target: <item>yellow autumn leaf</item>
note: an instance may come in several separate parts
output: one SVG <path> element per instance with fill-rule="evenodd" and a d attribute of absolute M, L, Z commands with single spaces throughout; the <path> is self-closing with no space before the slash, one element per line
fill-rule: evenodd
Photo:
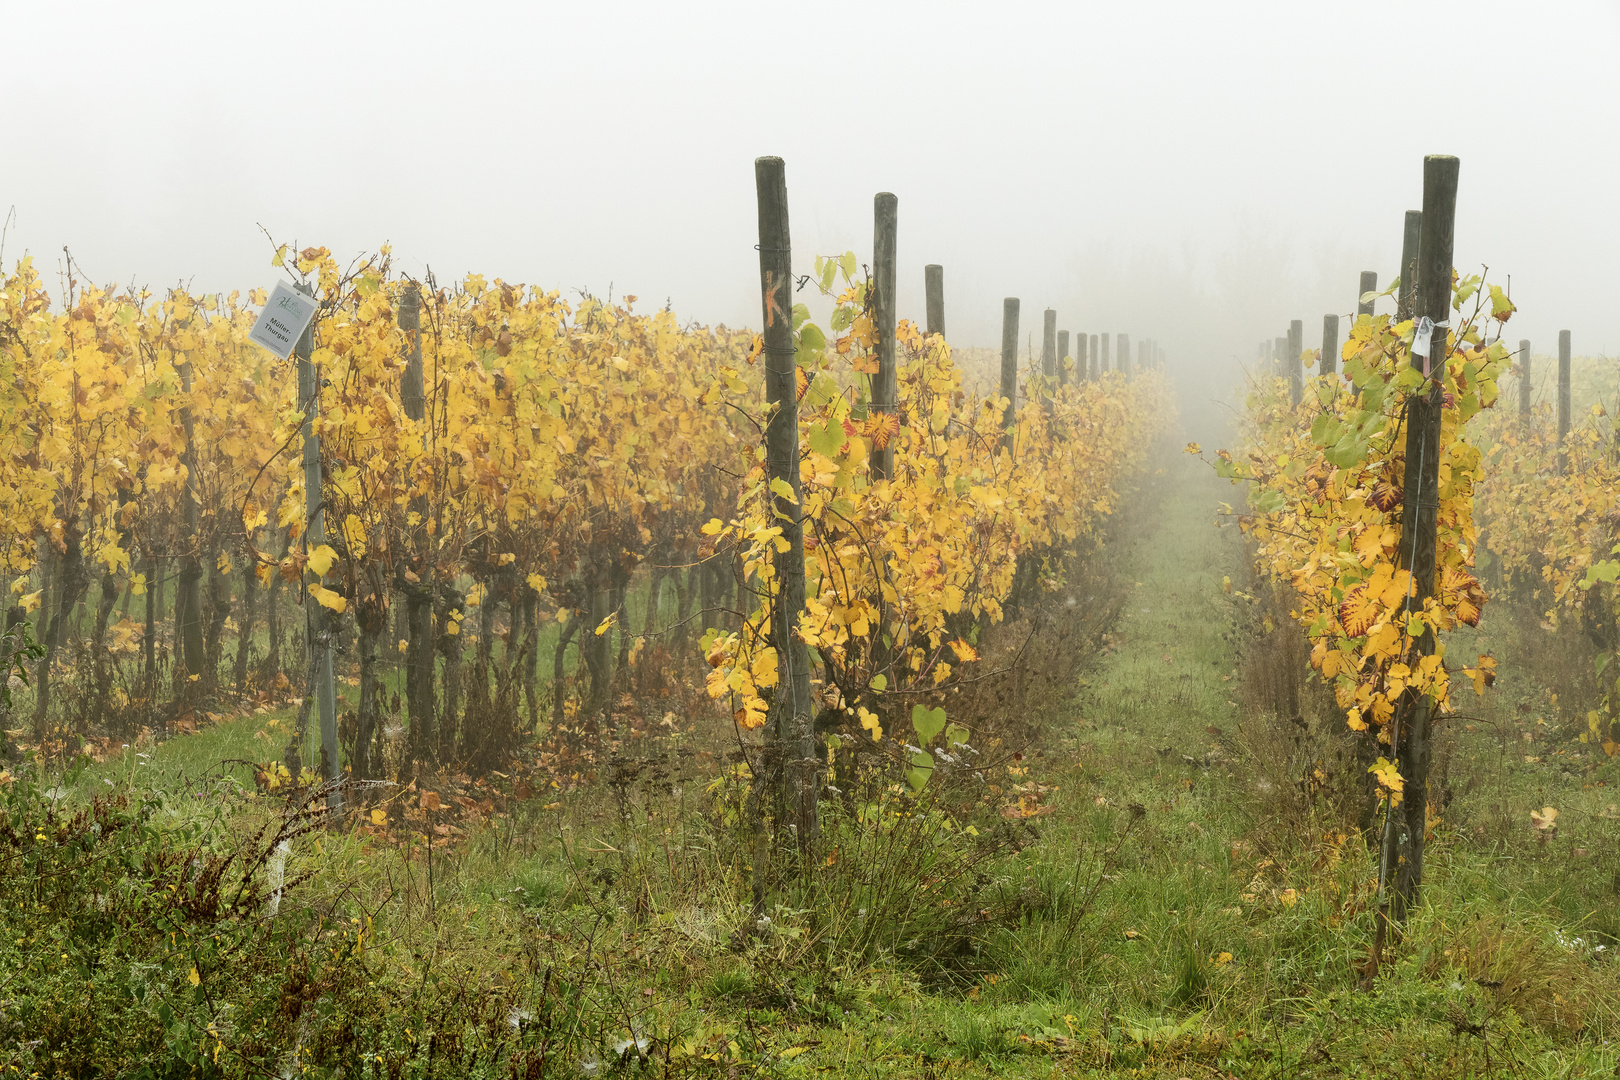
<path fill-rule="evenodd" d="M 345 612 L 347 605 L 347 599 L 336 592 L 318 584 L 312 584 L 308 587 L 310 593 L 320 605 L 338 613 Z"/>
<path fill-rule="evenodd" d="M 857 708 L 857 714 L 862 727 L 869 732 L 874 741 L 881 741 L 883 734 L 879 717 L 874 713 L 862 706 Z"/>
<path fill-rule="evenodd" d="M 769 487 L 772 493 L 786 502 L 797 506 L 798 500 L 794 493 L 791 485 L 784 479 L 777 477 L 770 481 Z"/>
<path fill-rule="evenodd" d="M 755 686 L 761 688 L 768 688 L 776 685 L 778 681 L 778 657 L 774 647 L 766 647 L 757 652 L 750 665 L 750 675 Z"/>
<path fill-rule="evenodd" d="M 307 568 L 318 577 L 325 577 L 337 557 L 336 551 L 328 545 L 320 544 L 311 549 L 308 554 Z"/>
<path fill-rule="evenodd" d="M 195 965 L 190 970 L 188 976 L 188 980 L 192 986 L 196 986 L 200 985 L 201 978 L 200 973 Z"/>
<path fill-rule="evenodd" d="M 344 518 L 343 529 L 344 540 L 356 559 L 364 558 L 366 547 L 367 530 L 365 524 L 357 514 L 351 513 Z"/>
<path fill-rule="evenodd" d="M 1396 804 L 1400 802 L 1404 787 L 1404 781 L 1396 764 L 1381 756 L 1368 770 L 1376 779 L 1381 789 L 1389 795 Z"/>
<path fill-rule="evenodd" d="M 386 824 L 387 820 L 387 814 L 382 808 L 373 808 L 369 814 L 371 823 L 376 826 L 382 826 Z"/>

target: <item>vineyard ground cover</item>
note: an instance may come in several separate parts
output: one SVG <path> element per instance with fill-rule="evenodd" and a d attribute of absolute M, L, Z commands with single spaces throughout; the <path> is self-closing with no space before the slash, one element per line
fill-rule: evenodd
<path fill-rule="evenodd" d="M 838 883 L 852 863 L 887 867 L 900 889 L 863 900 L 895 931 L 966 943 L 970 956 L 933 956 L 903 935 L 894 947 L 818 956 L 817 937 L 857 941 L 861 915 L 823 898 L 781 898 L 766 929 L 738 943 L 734 931 L 751 918 L 743 871 L 748 857 L 702 808 L 739 790 L 720 780 L 726 740 L 711 733 L 670 739 L 644 756 L 642 772 L 515 802 L 431 855 L 351 831 L 296 838 L 282 872 L 302 928 L 297 938 L 234 943 L 234 955 L 177 947 L 127 971 L 91 956 L 92 979 L 74 941 L 37 941 L 28 910 L 5 898 L 0 977 L 63 951 L 30 992 L 57 996 L 62 1022 L 212 1050 L 207 991 L 226 982 L 260 988 L 268 1007 L 216 1029 L 238 1046 L 250 1020 L 294 1034 L 283 1003 L 302 994 L 379 1058 L 351 1062 L 350 1075 L 419 1075 L 436 1039 L 440 1075 L 935 1076 L 1487 1076 L 1536 1076 L 1606 1075 L 1616 1067 L 1616 978 L 1603 895 L 1618 859 L 1607 803 L 1620 775 L 1541 725 L 1553 666 L 1519 680 L 1507 673 L 1456 734 L 1447 771 L 1454 794 L 1437 829 L 1425 902 L 1371 994 L 1355 988 L 1372 929 L 1364 903 L 1372 860 L 1323 808 L 1283 821 L 1244 754 L 1275 721 L 1256 715 L 1242 687 L 1246 655 L 1275 645 L 1251 605 L 1221 588 L 1245 563 L 1236 529 L 1212 534 L 1209 510 L 1228 489 L 1181 455 L 1164 452 L 1114 524 L 1088 593 L 1119 609 L 1099 643 L 1089 636 L 1076 697 L 1056 689 L 1043 741 L 999 766 L 996 805 L 1029 805 L 971 866 L 998 918 L 963 936 L 945 909 L 917 901 L 916 882 L 948 882 L 953 850 L 902 795 L 881 804 L 893 828 L 850 845 L 823 878 Z M 264 758 L 254 734 L 291 714 L 274 711 L 225 721 L 154 748 L 146 765 L 112 762 L 77 778 L 81 790 L 144 792 L 165 835 L 206 828 L 249 848 L 266 803 L 198 784 L 224 757 Z M 1477 631 L 1510 673 L 1531 622 L 1493 610 Z M 1556 832 L 1531 828 L 1529 808 L 1563 806 Z M 136 982 L 167 995 L 169 1016 L 128 996 Z M 0 1060 L 43 1033 L 6 1030 Z M 416 791 L 393 802 L 431 828 Z"/>

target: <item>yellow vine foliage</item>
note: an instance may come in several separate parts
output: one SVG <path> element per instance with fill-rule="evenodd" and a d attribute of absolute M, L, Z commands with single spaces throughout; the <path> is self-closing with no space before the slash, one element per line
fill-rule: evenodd
<path fill-rule="evenodd" d="M 25 259 L 0 284 L 0 562 L 9 575 L 28 574 L 46 543 L 63 556 L 74 543 L 125 584 L 136 584 L 132 552 L 171 558 L 205 554 L 216 573 L 230 573 L 233 553 L 253 560 L 263 581 L 277 569 L 276 535 L 291 548 L 278 569 L 292 581 L 317 561 L 329 596 L 379 603 L 402 573 L 496 578 L 538 593 L 560 577 L 579 573 L 625 574 L 651 556 L 672 562 L 696 554 L 699 526 L 719 504 L 735 502 L 735 484 L 713 467 L 733 454 L 739 439 L 715 401 L 728 384 L 741 388 L 748 333 L 679 325 L 670 311 L 644 315 L 588 297 L 572 307 L 555 294 L 471 276 L 453 287 L 422 290 L 421 341 L 427 415 L 411 421 L 401 402 L 401 382 L 411 344 L 396 317 L 407 282 L 390 277 L 387 249 L 343 274 L 325 248 L 299 252 L 295 265 L 320 300 L 313 357 L 322 385 L 318 403 L 299 402 L 294 362 L 281 362 L 247 338 L 264 291 L 249 297 L 113 295 L 88 287 L 55 312 L 31 261 Z M 332 559 L 314 559 L 301 543 L 305 508 L 301 423 L 312 405 L 323 452 L 323 494 Z M 200 528 L 185 535 L 175 529 L 188 475 L 183 413 L 190 411 Z M 428 561 L 403 559 L 411 535 L 426 538 Z"/>
<path fill-rule="evenodd" d="M 998 622 L 1021 569 L 1036 588 L 1056 588 L 1062 556 L 1114 506 L 1116 483 L 1140 463 L 1154 436 L 1172 421 L 1164 378 L 1155 370 L 1058 388 L 1031 374 L 1009 449 L 1002 438 L 1005 398 L 967 395 L 949 344 L 902 321 L 896 330 L 898 402 L 893 415 L 871 409 L 870 377 L 877 369 L 865 282 L 852 281 L 853 256 L 816 265 L 824 291 L 843 272 L 831 325 L 838 336 L 829 343 L 800 305 L 793 315 L 798 336 L 801 514 L 805 527 L 807 603 L 797 631 L 819 659 L 818 704 L 850 715 L 870 735 L 911 728 L 896 721 L 923 694 L 947 690 L 974 669 L 979 631 Z M 731 545 L 757 589 L 758 604 L 738 632 L 706 635 L 710 695 L 735 702 L 735 718 L 745 729 L 763 726 L 780 672 L 768 617 L 778 588 L 770 555 L 783 542 L 766 479 L 762 434 L 739 449 L 747 471 L 734 513 L 704 529 L 717 545 Z M 892 478 L 874 479 L 873 452 L 888 446 L 895 452 Z"/>
<path fill-rule="evenodd" d="M 1287 380 L 1261 377 L 1250 393 L 1241 456 L 1220 450 L 1215 466 L 1220 476 L 1251 482 L 1240 526 L 1253 537 L 1260 570 L 1290 585 L 1298 603 L 1292 614 L 1312 641 L 1311 665 L 1331 686 L 1352 730 L 1371 732 L 1386 745 L 1397 702 L 1408 691 L 1429 696 L 1442 711 L 1450 707 L 1450 681 L 1443 640 L 1428 657 L 1417 648 L 1424 635 L 1478 622 L 1486 597 L 1473 571 L 1477 547 L 1473 495 L 1484 473 L 1482 454 L 1465 436 L 1470 420 L 1497 402 L 1496 378 L 1509 364 L 1505 345 L 1481 343 L 1481 310 L 1488 296 L 1493 316 L 1504 318 L 1513 310 L 1498 289 L 1470 276 L 1454 283 L 1453 308 L 1460 313 L 1468 299 L 1477 297 L 1472 315 L 1448 333 L 1448 356 L 1439 388 L 1443 398 L 1438 494 L 1436 596 L 1416 604 L 1409 573 L 1400 567 L 1407 400 L 1434 387 L 1411 363 L 1412 320 L 1396 323 L 1388 316 L 1358 316 L 1342 351 L 1343 375 L 1310 378 L 1301 404 L 1291 405 Z M 1494 676 L 1494 659 L 1485 657 L 1463 671 L 1481 691 Z"/>
<path fill-rule="evenodd" d="M 1620 458 L 1604 406 L 1594 403 L 1560 446 L 1552 408 L 1543 406 L 1526 415 L 1498 415 L 1481 435 L 1489 470 L 1481 488 L 1479 515 L 1483 527 L 1481 545 L 1495 559 L 1503 590 L 1541 611 L 1547 629 L 1556 629 L 1565 617 L 1573 617 L 1608 645 L 1595 660 L 1603 692 L 1601 711 L 1592 711 L 1582 740 L 1600 745 L 1611 757 L 1620 753 L 1620 692 L 1614 665 L 1620 642 L 1612 630 L 1620 611 Z"/>
<path fill-rule="evenodd" d="M 342 270 L 325 248 L 280 249 L 272 262 L 313 287 L 319 308 L 313 331 L 317 400 L 300 401 L 295 361 L 279 361 L 247 336 L 265 296 L 116 293 L 75 284 L 56 308 L 28 259 L 0 282 L 0 561 L 18 598 L 42 554 L 100 568 L 107 588 L 145 589 L 144 564 L 196 558 L 217 583 L 238 570 L 268 584 L 279 575 L 375 639 L 398 590 L 436 581 L 438 631 L 454 635 L 469 610 L 498 596 L 572 617 L 595 590 L 621 588 L 632 573 L 729 560 L 754 608 L 704 638 L 713 695 L 732 698 L 743 725 L 760 725 L 779 672 L 764 624 L 775 585 L 769 554 L 780 540 L 764 476 L 758 339 L 747 332 L 680 324 L 671 312 L 637 313 L 632 296 L 615 305 L 470 275 L 449 286 L 397 277 L 387 248 Z M 1009 597 L 1058 587 L 1067 555 L 1116 504 L 1116 487 L 1172 418 L 1162 375 L 1151 370 L 1059 387 L 1028 373 L 1009 446 L 1002 439 L 1006 400 L 969 394 L 947 343 L 900 324 L 899 411 L 884 416 L 869 408 L 874 332 L 853 256 L 817 266 L 822 288 L 835 298 L 831 339 L 795 308 L 801 379 L 800 436 L 810 598 L 798 631 L 820 658 L 822 706 L 848 711 L 872 736 L 895 728 L 896 703 L 948 690 L 976 669 L 980 631 L 1002 620 Z M 320 440 L 325 543 L 306 537 L 302 426 L 309 415 Z M 413 355 L 421 356 L 423 418 L 411 419 L 402 386 Z M 894 448 L 893 479 L 873 481 L 872 451 Z M 420 331 L 399 326 L 409 292 L 419 305 Z M 128 645 L 139 628 L 120 625 L 112 640 Z"/>

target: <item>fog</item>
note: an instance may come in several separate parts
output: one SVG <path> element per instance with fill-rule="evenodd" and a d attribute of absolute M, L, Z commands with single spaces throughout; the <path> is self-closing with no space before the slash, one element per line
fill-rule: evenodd
<path fill-rule="evenodd" d="M 871 250 L 873 193 L 899 195 L 900 314 L 921 319 L 924 263 L 945 265 L 948 335 L 958 345 L 997 344 L 1002 296 L 1022 297 L 1026 339 L 1050 306 L 1064 329 L 1157 338 L 1197 400 L 1232 385 L 1232 364 L 1301 317 L 1309 345 L 1324 313 L 1352 311 L 1358 271 L 1396 272 L 1403 211 L 1419 206 L 1423 154 L 1461 157 L 1456 244 L 1459 268 L 1489 267 L 1521 307 L 1507 334 L 1545 344 L 1569 327 L 1581 354 L 1620 350 L 1620 308 L 1613 295 L 1620 222 L 1614 189 L 1620 166 L 1620 7 L 1613 3 L 883 4 L 422 4 L 383 5 L 38 4 L 8 9 L 2 55 L 7 104 L 0 212 L 13 207 L 3 254 L 8 264 L 27 249 L 54 275 L 64 244 L 94 280 L 229 290 L 272 280 L 265 234 L 351 256 L 391 242 L 403 272 L 452 278 L 469 271 L 552 288 L 633 294 L 695 320 L 752 326 L 759 313 L 752 159 L 766 153 L 786 158 L 797 270 L 819 253 Z"/>

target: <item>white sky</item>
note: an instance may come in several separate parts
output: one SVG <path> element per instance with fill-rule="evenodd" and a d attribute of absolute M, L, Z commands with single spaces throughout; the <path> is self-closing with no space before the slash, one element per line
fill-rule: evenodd
<path fill-rule="evenodd" d="M 1420 204 L 1423 153 L 1460 156 L 1457 264 L 1509 275 L 1520 310 L 1507 333 L 1550 348 L 1558 328 L 1572 329 L 1578 353 L 1620 352 L 1620 5 L 1613 0 L 1306 3 L 754 3 L 190 5 L 80 2 L 7 5 L 0 56 L 5 103 L 0 212 L 15 206 L 4 259 L 31 250 L 51 274 L 64 244 L 96 280 L 227 289 L 268 284 L 270 248 L 258 229 L 348 256 L 392 241 L 402 270 L 448 278 L 470 271 L 551 287 L 634 294 L 700 321 L 752 325 L 759 315 L 752 159 L 772 152 L 786 158 L 796 267 L 820 252 L 871 251 L 871 195 L 889 189 L 900 197 L 901 314 L 921 319 L 922 264 L 945 264 L 949 337 L 958 344 L 996 344 L 1003 295 L 1023 298 L 1025 338 L 1051 305 L 1064 328 L 1158 336 L 1183 366 L 1240 356 L 1302 317 L 1310 344 L 1326 311 L 1350 312 L 1359 269 L 1394 274 L 1403 212 Z"/>

